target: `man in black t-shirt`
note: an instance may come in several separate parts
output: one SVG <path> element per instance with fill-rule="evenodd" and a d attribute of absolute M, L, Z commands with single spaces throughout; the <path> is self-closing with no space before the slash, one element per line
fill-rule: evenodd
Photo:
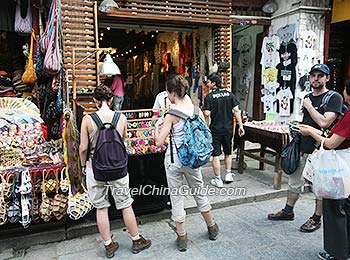
<path fill-rule="evenodd" d="M 312 89 L 312 93 L 305 96 L 303 103 L 303 111 L 304 115 L 302 123 L 326 131 L 333 126 L 341 111 L 343 100 L 341 95 L 337 93 L 333 94 L 326 105 L 322 105 L 322 101 L 328 90 L 326 84 L 330 78 L 330 71 L 327 65 L 323 64 L 316 64 L 311 68 L 309 78 Z M 294 220 L 294 214 L 293 209 L 298 199 L 304 185 L 304 181 L 302 174 L 308 155 L 314 151 L 315 147 L 315 140 L 309 136 L 301 136 L 300 148 L 301 156 L 300 161 L 296 170 L 293 174 L 289 175 L 288 184 L 289 188 L 288 189 L 287 201 L 284 209 L 276 213 L 272 213 L 268 215 L 268 219 L 273 220 Z M 321 198 L 316 198 L 316 204 L 313 216 L 300 227 L 300 231 L 305 232 L 312 232 L 320 228 L 322 212 L 322 202 Z"/>
<path fill-rule="evenodd" d="M 217 74 L 214 73 L 209 75 L 207 85 L 212 90 L 206 97 L 204 101 L 204 114 L 207 118 L 210 114 L 211 121 L 210 125 L 210 129 L 212 133 L 214 150 L 213 153 L 213 158 L 212 162 L 215 176 L 211 181 L 211 184 L 219 188 L 223 187 L 223 182 L 221 178 L 220 165 L 221 146 L 222 145 L 225 156 L 225 165 L 226 171 L 224 181 L 228 183 L 233 181 L 233 177 L 231 171 L 232 159 L 231 155 L 232 151 L 233 123 L 233 113 L 235 116 L 239 127 L 238 132 L 240 136 L 244 135 L 244 129 L 243 127 L 241 113 L 239 109 L 239 103 L 233 93 L 225 89 L 221 89 L 221 77 Z"/>

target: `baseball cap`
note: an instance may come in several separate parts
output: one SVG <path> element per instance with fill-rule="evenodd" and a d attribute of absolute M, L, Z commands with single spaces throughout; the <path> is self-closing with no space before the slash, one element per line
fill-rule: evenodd
<path fill-rule="evenodd" d="M 317 64 L 313 65 L 309 73 L 311 74 L 312 72 L 316 71 L 320 71 L 327 75 L 330 75 L 330 71 L 329 67 L 325 64 Z"/>

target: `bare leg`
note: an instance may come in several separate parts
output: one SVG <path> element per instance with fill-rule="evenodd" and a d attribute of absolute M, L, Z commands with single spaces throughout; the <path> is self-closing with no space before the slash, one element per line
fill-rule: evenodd
<path fill-rule="evenodd" d="M 176 231 L 177 233 L 183 235 L 181 236 L 185 235 L 186 231 L 185 233 L 185 222 L 175 222 L 176 226 Z"/>
<path fill-rule="evenodd" d="M 315 208 L 315 214 L 319 216 L 322 216 L 323 212 L 323 209 L 322 200 L 320 200 L 316 199 Z"/>
<path fill-rule="evenodd" d="M 299 193 L 295 193 L 290 191 L 288 191 L 287 198 L 287 202 L 286 204 L 290 206 L 294 207 L 299 197 Z"/>
<path fill-rule="evenodd" d="M 213 217 L 212 212 L 210 211 L 206 211 L 208 212 L 201 212 L 202 215 L 207 225 L 212 224 L 214 220 Z"/>
<path fill-rule="evenodd" d="M 220 162 L 219 156 L 213 156 L 212 163 L 215 176 L 221 176 L 220 167 L 221 169 Z"/>
<path fill-rule="evenodd" d="M 227 171 L 231 172 L 232 160 L 232 155 L 225 155 L 225 167 L 226 171 Z"/>
<path fill-rule="evenodd" d="M 134 237 L 139 234 L 138 229 L 136 219 L 134 212 L 131 206 L 128 207 L 123 209 L 122 208 L 123 219 L 126 226 L 131 236 Z"/>
<path fill-rule="evenodd" d="M 108 208 L 103 208 L 99 209 L 96 209 L 96 217 L 98 229 L 101 236 L 104 241 L 107 241 L 111 239 L 110 230 L 110 226 L 108 214 Z"/>

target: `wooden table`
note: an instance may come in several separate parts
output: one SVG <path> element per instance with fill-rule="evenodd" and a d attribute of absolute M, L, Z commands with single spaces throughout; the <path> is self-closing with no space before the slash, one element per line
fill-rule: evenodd
<path fill-rule="evenodd" d="M 289 136 L 287 133 L 283 133 L 275 132 L 253 127 L 249 126 L 245 126 L 245 135 L 240 138 L 240 147 L 238 167 L 238 172 L 243 174 L 244 155 L 259 161 L 259 170 L 264 170 L 264 163 L 274 166 L 275 175 L 274 180 L 274 189 L 281 189 L 281 184 L 282 172 L 280 164 L 280 156 L 282 149 L 289 141 Z M 259 143 L 262 147 L 255 149 L 245 149 L 245 141 L 249 141 L 253 143 Z M 276 157 L 274 161 L 265 158 L 265 154 L 270 154 Z M 259 152 L 259 155 L 254 154 Z"/>

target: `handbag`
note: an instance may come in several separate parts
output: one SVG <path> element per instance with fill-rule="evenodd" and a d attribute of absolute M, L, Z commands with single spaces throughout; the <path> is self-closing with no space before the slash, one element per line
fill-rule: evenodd
<path fill-rule="evenodd" d="M 51 209 L 52 202 L 52 198 L 49 198 L 46 194 L 46 190 L 44 171 L 43 172 L 42 191 L 42 203 L 40 204 L 39 211 L 40 217 L 46 222 L 48 222 L 52 217 L 52 207 Z"/>
<path fill-rule="evenodd" d="M 47 20 L 48 22 L 45 28 L 45 30 L 44 32 L 41 36 L 38 44 L 41 51 L 42 55 L 45 55 L 49 45 L 50 41 L 53 36 L 53 32 L 54 26 L 57 1 L 55 0 L 53 0 L 51 3 L 50 9 Z"/>
<path fill-rule="evenodd" d="M 60 188 L 63 193 L 64 193 L 68 192 L 69 188 L 69 185 L 68 178 L 64 178 L 66 177 L 66 167 L 65 167 L 61 170 L 60 183 Z"/>
<path fill-rule="evenodd" d="M 27 13 L 25 17 L 23 18 L 21 15 L 21 4 L 19 0 L 17 2 L 15 14 L 15 21 L 14 28 L 16 33 L 21 34 L 30 34 L 32 30 L 32 18 L 31 7 L 31 3 L 32 2 L 28 1 Z"/>
<path fill-rule="evenodd" d="M 77 220 L 83 217 L 89 212 L 93 209 L 93 205 L 88 195 L 88 193 L 84 186 L 82 184 L 83 190 L 83 192 L 78 191 L 75 195 L 73 195 L 71 189 L 71 185 L 69 185 L 68 205 L 67 212 L 68 216 L 73 220 Z"/>
<path fill-rule="evenodd" d="M 21 219 L 21 212 L 20 203 L 19 199 L 17 195 L 19 192 L 19 185 L 20 187 L 19 178 L 19 173 L 21 172 L 16 171 L 14 176 L 13 178 L 12 193 L 11 197 L 12 199 L 10 203 L 9 203 L 7 215 L 8 215 L 8 222 L 12 224 L 18 223 Z"/>
<path fill-rule="evenodd" d="M 37 175 L 36 172 L 33 172 L 32 175 L 33 179 L 32 180 L 32 205 L 30 209 L 30 215 L 32 219 L 32 222 L 37 223 L 39 222 L 40 218 L 39 209 L 40 203 L 39 198 L 37 194 L 40 190 L 40 180 L 37 179 Z M 36 187 L 38 187 L 39 185 L 39 188 Z"/>
<path fill-rule="evenodd" d="M 5 179 L 4 175 L 3 177 L 2 175 L 3 178 L 3 182 L 2 180 L 4 186 L 3 186 L 2 190 L 4 194 L 4 198 L 7 202 L 8 201 L 11 199 L 12 191 L 12 182 L 10 182 L 10 180 L 11 174 L 7 174 Z"/>
<path fill-rule="evenodd" d="M 296 132 L 292 132 L 293 139 L 282 149 L 281 154 L 281 167 L 284 172 L 289 175 L 294 173 L 296 170 L 298 166 L 300 159 L 300 133 Z"/>
<path fill-rule="evenodd" d="M 61 64 L 61 58 L 59 40 L 58 30 L 59 24 L 58 16 L 56 14 L 55 29 L 55 33 L 51 38 L 45 56 L 43 66 L 44 74 L 53 76 L 60 72 Z"/>
<path fill-rule="evenodd" d="M 4 225 L 7 221 L 7 214 L 8 206 L 6 202 L 5 201 L 4 193 L 5 187 L 5 183 L 6 181 L 4 177 L 0 174 L 1 180 L 1 185 L 0 202 L 0 225 Z"/>
<path fill-rule="evenodd" d="M 63 194 L 59 194 L 59 183 L 57 180 L 56 185 L 56 193 L 53 199 L 52 204 L 52 213 L 56 218 L 58 220 L 62 219 L 63 216 L 66 215 L 67 211 L 67 204 L 68 200 L 67 196 Z M 57 179 L 58 179 L 58 174 L 56 170 L 55 174 Z"/>
<path fill-rule="evenodd" d="M 41 191 L 45 190 L 45 192 L 50 193 L 56 190 L 56 184 L 58 180 L 56 178 L 54 179 L 50 179 L 46 180 L 49 174 L 45 168 L 43 171 L 43 179 L 41 189 Z"/>
<path fill-rule="evenodd" d="M 32 41 L 36 39 L 35 33 L 33 28 L 31 38 L 30 50 L 26 67 L 25 71 L 22 76 L 22 82 L 25 84 L 33 84 L 37 81 L 37 77 L 34 66 L 33 57 L 33 44 L 35 43 Z"/>
<path fill-rule="evenodd" d="M 336 150 L 324 150 L 324 138 L 321 143 L 320 150 L 316 152 L 315 156 L 311 162 L 312 166 L 314 170 L 313 183 L 313 191 L 316 196 L 329 199 L 344 199 L 349 197 L 350 193 L 350 148 L 346 149 Z"/>

